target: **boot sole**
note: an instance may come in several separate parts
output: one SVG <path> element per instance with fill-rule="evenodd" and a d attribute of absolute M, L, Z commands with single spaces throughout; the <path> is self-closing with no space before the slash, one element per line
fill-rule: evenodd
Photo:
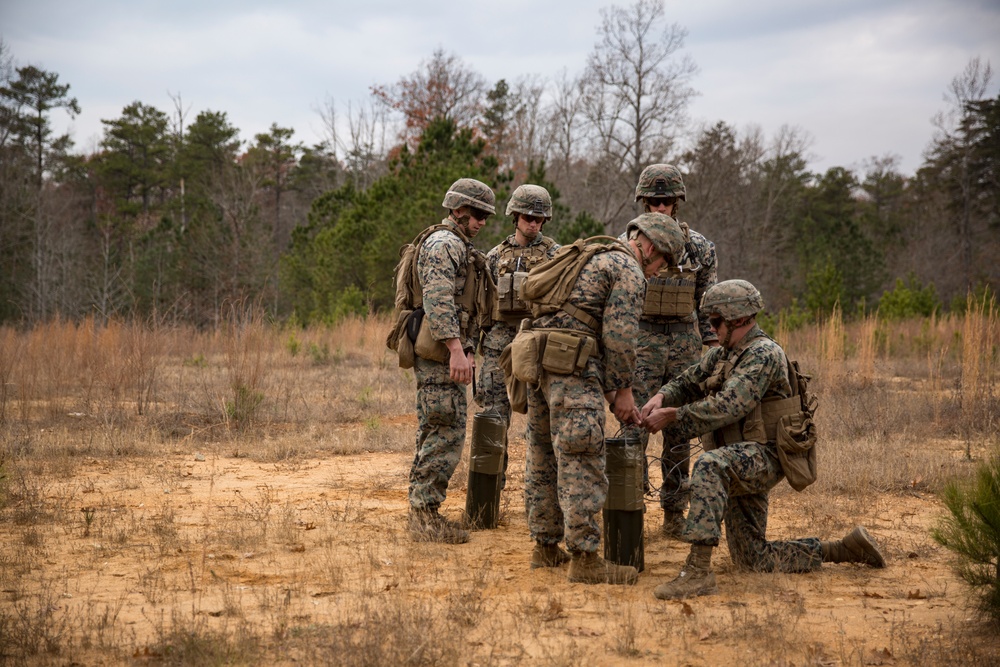
<path fill-rule="evenodd" d="M 868 548 L 863 547 L 864 557 L 864 563 L 874 568 L 882 569 L 886 567 L 886 562 L 876 542 L 864 527 L 858 526 L 852 531 L 851 535 L 856 535 L 858 541 Z"/>

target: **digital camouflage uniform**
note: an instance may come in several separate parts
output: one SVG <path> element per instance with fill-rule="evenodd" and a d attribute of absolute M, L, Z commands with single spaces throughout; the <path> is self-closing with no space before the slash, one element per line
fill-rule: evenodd
<path fill-rule="evenodd" d="M 418 357 L 414 360 L 414 372 L 417 383 L 417 405 L 418 428 L 416 439 L 416 452 L 409 476 L 409 501 L 412 508 L 419 510 L 435 510 L 444 502 L 449 481 L 460 460 L 466 432 L 467 408 L 466 387 L 451 380 L 449 361 L 438 362 Z M 450 228 L 432 233 L 424 240 L 417 258 L 417 268 L 423 296 L 424 317 L 435 340 L 460 338 L 464 350 L 471 351 L 478 334 L 474 319 L 462 314 L 456 302 L 465 284 L 469 253 L 479 253 L 453 221 L 446 219 L 442 223 Z M 462 336 L 462 318 L 467 320 L 466 336 Z"/>
<path fill-rule="evenodd" d="M 585 371 L 578 375 L 556 375 L 543 371 L 539 386 L 528 386 L 528 446 L 525 485 L 525 499 L 531 536 L 540 544 L 553 545 L 564 539 L 570 552 L 596 553 L 600 543 L 600 533 L 595 517 L 604 505 L 608 488 L 605 466 L 604 432 L 605 392 L 631 387 L 635 365 L 634 345 L 645 286 L 643 274 L 631 253 L 613 250 L 597 254 L 586 263 L 570 293 L 568 302 L 601 321 L 602 330 L 596 333 L 575 318 L 562 311 L 534 319 L 533 327 L 571 329 L 598 336 L 602 355 L 589 357 Z"/>
<path fill-rule="evenodd" d="M 703 344 L 718 340 L 708 322 L 708 316 L 694 309 L 688 316 L 674 317 L 642 315 L 636 343 L 637 366 L 633 392 L 637 406 L 642 406 L 663 386 L 700 359 Z M 714 244 L 699 233 L 691 230 L 689 249 L 681 272 L 664 269 L 656 276 L 649 279 L 649 283 L 695 284 L 694 304 L 700 303 L 704 292 L 717 283 L 717 264 Z M 660 489 L 660 505 L 667 512 L 683 513 L 687 502 L 686 488 L 688 480 L 690 444 L 687 439 L 669 439 L 665 430 L 660 464 L 663 483 Z M 644 452 L 648 444 L 649 432 L 637 425 L 624 426 L 624 435 L 640 439 Z M 625 242 L 627 233 L 619 238 Z"/>
<path fill-rule="evenodd" d="M 504 418 L 506 428 L 510 428 L 511 408 L 499 359 L 503 351 L 513 340 L 517 331 L 517 323 L 497 319 L 484 336 L 481 347 L 482 358 L 475 401 L 486 411 L 496 411 Z M 502 272 L 527 271 L 539 262 L 551 257 L 560 246 L 551 239 L 539 233 L 528 246 L 519 246 L 513 233 L 486 254 L 487 268 L 494 281 L 498 281 Z M 502 475 L 506 475 L 508 456 L 505 450 Z M 530 249 L 536 253 L 526 253 Z"/>
<path fill-rule="evenodd" d="M 723 521 L 732 560 L 739 567 L 759 571 L 801 572 L 817 568 L 823 560 L 820 539 L 810 538 L 786 541 L 767 541 L 768 492 L 784 477 L 777 455 L 775 443 L 740 442 L 726 445 L 702 454 L 695 463 L 690 483 L 690 505 L 682 535 L 684 540 L 695 545 L 718 546 Z M 664 407 L 677 407 L 677 421 L 664 428 L 672 439 L 689 439 L 741 421 L 763 398 L 791 396 L 786 359 L 782 348 L 755 324 L 730 351 L 718 346 L 708 350 L 698 363 L 690 367 L 661 389 Z M 733 363 L 732 371 L 717 392 L 709 392 L 704 385 L 728 359 Z"/>

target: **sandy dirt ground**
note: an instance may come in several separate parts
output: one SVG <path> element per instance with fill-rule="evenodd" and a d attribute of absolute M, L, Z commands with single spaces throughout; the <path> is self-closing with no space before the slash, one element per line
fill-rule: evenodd
<path fill-rule="evenodd" d="M 410 642 L 409 662 L 473 664 L 828 665 L 959 664 L 968 651 L 981 664 L 1000 664 L 996 641 L 968 607 L 967 588 L 954 573 L 948 552 L 934 543 L 927 532 L 943 511 L 939 499 L 919 489 L 864 501 L 844 497 L 820 504 L 783 486 L 772 495 L 769 536 L 837 538 L 862 521 L 883 546 L 890 565 L 884 571 L 853 565 L 826 565 L 811 574 L 753 574 L 735 570 L 723 545 L 713 559 L 721 593 L 688 601 L 664 602 L 654 599 L 652 588 L 678 574 L 688 547 L 657 534 L 661 518 L 655 499 L 647 500 L 645 569 L 635 587 L 571 584 L 565 568 L 529 570 L 531 546 L 523 508 L 523 423 L 516 420 L 511 432 L 512 463 L 499 529 L 474 532 L 468 545 L 413 544 L 406 533 L 408 452 L 376 452 L 265 463 L 232 456 L 229 445 L 171 443 L 161 458 L 84 460 L 69 477 L 48 479 L 39 491 L 63 512 L 40 524 L 33 543 L 11 522 L 0 527 L 7 567 L 20 567 L 18 580 L 5 579 L 3 606 L 30 611 L 34 605 L 50 605 L 48 621 L 79 637 L 53 661 L 63 665 L 169 660 L 179 632 L 252 634 L 254 649 L 230 661 L 252 663 L 257 652 L 276 662 L 365 664 L 364 656 L 338 655 L 333 633 L 355 633 L 348 644 Z M 465 461 L 453 481 L 443 513 L 457 519 L 465 508 Z M 403 414 L 390 420 L 393 427 L 413 432 L 415 417 Z M 370 646 L 371 665 L 390 655 Z M 364 426 L 347 424 L 340 438 Z"/>

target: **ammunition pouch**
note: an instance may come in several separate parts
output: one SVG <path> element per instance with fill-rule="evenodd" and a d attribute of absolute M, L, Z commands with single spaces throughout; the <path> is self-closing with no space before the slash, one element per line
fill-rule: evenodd
<path fill-rule="evenodd" d="M 653 278 L 647 282 L 644 304 L 642 313 L 644 317 L 686 317 L 695 311 L 695 285 L 688 282 L 674 279 Z"/>
<path fill-rule="evenodd" d="M 497 282 L 497 307 L 494 319 L 502 320 L 515 326 L 522 318 L 530 316 L 530 306 L 520 298 L 519 289 L 529 273 L 522 271 L 508 273 L 500 276 Z"/>

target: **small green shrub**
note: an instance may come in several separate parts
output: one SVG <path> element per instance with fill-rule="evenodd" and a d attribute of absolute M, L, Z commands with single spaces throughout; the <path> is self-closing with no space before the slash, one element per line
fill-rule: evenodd
<path fill-rule="evenodd" d="M 329 364 L 331 360 L 331 355 L 329 345 L 325 342 L 321 345 L 314 343 L 310 343 L 308 347 L 308 352 L 313 364 L 317 366 L 324 366 Z"/>
<path fill-rule="evenodd" d="M 902 278 L 897 278 L 894 289 L 884 292 L 879 301 L 879 315 L 886 319 L 902 319 L 916 317 L 929 317 L 941 309 L 942 304 L 937 296 L 935 286 L 931 283 L 925 286 L 912 272 L 904 282 Z"/>
<path fill-rule="evenodd" d="M 294 333 L 291 333 L 286 341 L 285 346 L 286 349 L 292 357 L 296 357 L 301 349 L 301 343 L 298 339 Z"/>
<path fill-rule="evenodd" d="M 979 464 L 974 479 L 967 481 L 953 481 L 945 488 L 943 500 L 949 513 L 932 532 L 933 538 L 959 556 L 958 574 L 970 584 L 979 596 L 981 612 L 1000 624 L 1000 449 L 989 460 Z"/>

